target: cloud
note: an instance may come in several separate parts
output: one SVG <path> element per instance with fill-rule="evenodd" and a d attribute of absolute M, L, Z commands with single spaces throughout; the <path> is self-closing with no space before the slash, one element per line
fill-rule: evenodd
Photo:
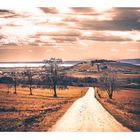
<path fill-rule="evenodd" d="M 114 8 L 115 16 L 114 15 L 114 20 L 133 20 L 138 21 L 136 20 L 140 18 L 140 8 L 134 7 L 124 7 L 122 8 Z"/>
<path fill-rule="evenodd" d="M 106 12 L 107 15 L 111 14 L 112 15 L 112 19 L 108 20 L 107 21 L 105 17 L 104 20 L 99 21 L 94 19 L 90 19 L 82 22 L 79 22 L 78 25 L 80 29 L 91 30 L 113 30 L 111 31 L 116 30 L 125 30 L 123 31 L 130 30 L 140 30 L 140 23 L 138 21 L 140 18 L 140 8 L 115 8 L 111 10 Z"/>
<path fill-rule="evenodd" d="M 88 20 L 89 21 L 84 21 L 80 23 L 77 23 L 78 28 L 84 30 L 110 30 L 114 31 L 119 30 L 127 31 L 136 30 L 140 30 L 140 23 L 139 23 L 135 20 L 116 20 L 104 21 Z"/>
<path fill-rule="evenodd" d="M 12 43 L 7 43 L 1 44 L 0 42 L 0 47 L 9 48 L 10 47 L 11 48 L 12 47 L 13 48 L 19 45 L 15 43 L 10 42 Z"/>
<path fill-rule="evenodd" d="M 0 40 L 4 38 L 4 36 L 0 35 Z"/>
<path fill-rule="evenodd" d="M 47 29 L 45 33 L 45 30 L 43 33 L 43 31 L 39 33 L 36 34 L 36 36 L 80 36 L 81 34 L 82 33 L 78 30 L 74 29 L 66 29 L 68 28 L 64 29 L 59 29 L 58 27 L 58 30 L 53 30 L 55 31 L 51 30 L 53 31 L 47 31 Z"/>
<path fill-rule="evenodd" d="M 40 8 L 43 12 L 49 14 L 47 13 L 52 14 L 56 14 L 60 12 L 56 9 L 58 8 L 52 7 L 47 8 L 49 7 L 40 7 Z"/>
<path fill-rule="evenodd" d="M 56 36 L 51 38 L 57 42 L 57 43 L 70 42 L 77 41 L 77 38 L 72 36 Z"/>
<path fill-rule="evenodd" d="M 51 46 L 55 46 L 56 44 L 57 43 L 53 40 L 48 38 L 49 37 L 46 38 L 45 36 L 41 36 L 39 37 L 35 38 L 37 37 L 33 38 L 30 38 L 29 42 L 31 43 L 28 43 L 29 45 L 34 46 L 47 46 L 45 47 Z"/>
<path fill-rule="evenodd" d="M 122 42 L 127 41 L 127 42 L 130 41 L 137 41 L 137 43 L 140 39 L 140 31 L 136 30 L 130 31 L 113 31 L 107 30 L 99 31 L 85 30 L 85 31 L 83 30 L 81 37 L 81 39 L 93 40 L 98 41 L 115 41 L 120 42 L 124 41 Z"/>
<path fill-rule="evenodd" d="M 70 42 L 77 41 L 77 37 L 78 39 L 81 35 L 83 33 L 78 30 L 65 29 L 61 29 L 57 31 L 46 32 L 48 31 L 44 32 L 41 32 L 36 34 L 32 36 L 31 42 L 36 42 L 38 39 L 38 42 L 50 42 L 55 43 L 53 42 L 57 43 Z"/>
<path fill-rule="evenodd" d="M 93 12 L 95 12 L 93 8 L 89 7 L 74 7 L 72 8 L 71 8 L 74 13 L 81 14 L 93 14 Z"/>
<path fill-rule="evenodd" d="M 72 8 L 73 12 L 72 14 L 69 14 L 69 16 L 64 17 L 63 21 L 68 22 L 82 23 L 83 22 L 102 21 L 107 20 L 105 21 L 112 20 L 114 16 L 114 14 L 112 12 L 112 8 L 110 8 L 103 11 L 105 12 L 103 12 L 98 9 L 97 11 L 95 8 L 82 7 L 78 7 L 76 8 Z"/>
<path fill-rule="evenodd" d="M 0 18 L 11 18 L 16 17 L 16 15 L 13 11 L 5 9 L 0 9 Z"/>
<path fill-rule="evenodd" d="M 101 41 L 116 41 L 114 42 L 118 41 L 116 42 L 127 41 L 131 41 L 133 40 L 127 37 L 119 36 L 118 36 L 106 34 L 106 32 L 96 32 L 91 35 L 89 36 L 81 36 L 81 39 L 86 40 Z"/>

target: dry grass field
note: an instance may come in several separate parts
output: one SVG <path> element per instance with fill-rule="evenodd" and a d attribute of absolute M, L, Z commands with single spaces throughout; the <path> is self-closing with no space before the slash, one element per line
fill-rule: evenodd
<path fill-rule="evenodd" d="M 57 90 L 58 94 L 58 98 L 54 98 L 52 97 L 53 93 L 53 91 L 48 89 L 38 89 L 40 88 L 33 89 L 33 95 L 29 95 L 29 90 L 28 88 L 24 88 L 18 87 L 17 90 L 17 95 L 13 95 L 13 91 L 12 87 L 9 94 L 6 93 L 6 87 L 3 85 L 1 85 L 0 90 L 0 131 L 48 131 L 48 130 L 66 111 L 75 100 L 85 94 L 87 90 L 87 88 L 75 87 L 69 87 L 68 89 L 62 90 Z"/>
<path fill-rule="evenodd" d="M 125 126 L 126 126 L 132 130 L 135 131 L 140 131 L 140 93 L 139 89 L 122 89 L 113 94 L 113 99 L 108 99 L 107 94 L 107 93 L 102 91 L 100 95 L 101 95 L 101 98 L 98 98 L 98 99 L 103 106 L 120 122 Z"/>

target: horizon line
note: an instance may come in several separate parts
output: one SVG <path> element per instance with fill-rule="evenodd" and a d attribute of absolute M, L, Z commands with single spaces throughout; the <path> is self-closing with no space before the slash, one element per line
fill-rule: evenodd
<path fill-rule="evenodd" d="M 101 58 L 103 59 L 95 58 L 91 58 L 87 59 L 75 60 L 63 60 L 62 58 L 63 62 L 76 61 L 83 61 L 96 60 L 117 60 L 115 61 L 122 60 L 131 60 L 140 59 L 140 58 L 130 58 L 126 59 L 128 58 L 124 59 L 105 59 Z M 0 61 L 0 63 L 39 63 L 43 62 L 43 60 L 41 61 L 42 60 L 38 61 L 40 60 L 36 61 Z"/>

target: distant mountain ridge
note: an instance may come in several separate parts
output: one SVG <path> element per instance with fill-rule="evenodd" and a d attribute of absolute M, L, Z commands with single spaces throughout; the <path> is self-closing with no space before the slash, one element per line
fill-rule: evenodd
<path fill-rule="evenodd" d="M 140 65 L 140 58 L 136 58 L 138 59 L 127 59 L 117 60 L 120 62 L 124 63 L 128 63 L 136 65 Z"/>

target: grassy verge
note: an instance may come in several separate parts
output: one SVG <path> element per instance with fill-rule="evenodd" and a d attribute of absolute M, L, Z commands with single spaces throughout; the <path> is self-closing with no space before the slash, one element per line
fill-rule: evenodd
<path fill-rule="evenodd" d="M 113 99 L 108 99 L 107 94 L 107 93 L 102 91 L 100 94 L 101 95 L 100 99 L 98 96 L 97 98 L 99 101 L 109 113 L 113 115 L 116 119 L 117 120 L 125 126 L 132 130 L 133 131 L 140 131 L 140 93 L 138 89 L 121 89 L 121 90 L 115 93 L 114 92 Z"/>

